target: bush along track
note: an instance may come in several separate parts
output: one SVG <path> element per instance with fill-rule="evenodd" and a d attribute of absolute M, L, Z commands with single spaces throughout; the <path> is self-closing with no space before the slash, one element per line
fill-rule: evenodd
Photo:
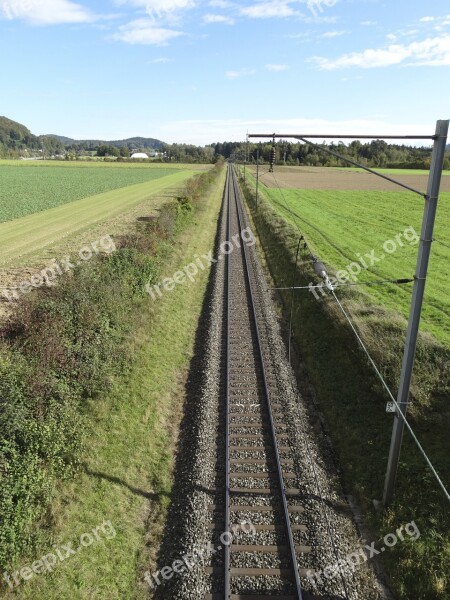
<path fill-rule="evenodd" d="M 448 562 L 450 550 L 448 504 L 409 434 L 405 433 L 395 501 L 387 511 L 379 514 L 373 510 L 372 500 L 381 498 L 392 427 L 392 416 L 385 412 L 386 396 L 348 325 L 331 297 L 319 300 L 306 290 L 296 292 L 293 313 L 293 333 L 300 363 L 305 365 L 319 404 L 311 409 L 321 411 L 338 457 L 346 489 L 359 500 L 367 523 L 380 540 L 403 523 L 415 521 L 421 533 L 420 539 L 399 544 L 382 555 L 391 588 L 399 599 L 442 600 L 449 597 Z M 412 394 L 412 405 L 408 418 L 444 481 L 449 481 L 448 465 L 449 439 L 446 430 L 450 414 L 448 399 L 450 352 L 429 335 L 422 335 L 419 343 Z M 241 179 L 247 203 L 260 241 L 267 266 L 277 287 L 291 287 L 295 275 L 295 286 L 307 286 L 317 279 L 308 256 L 301 252 L 297 266 L 295 262 L 300 233 L 277 214 L 262 190 L 257 208 L 254 193 Z M 394 312 L 375 305 L 368 295 L 353 288 L 343 288 L 338 294 L 353 317 L 368 348 L 394 393 L 398 386 L 406 327 L 406 321 Z M 279 294 L 285 316 L 290 314 L 292 292 L 286 291 Z"/>
<path fill-rule="evenodd" d="M 89 429 L 89 403 L 110 387 L 112 376 L 127 370 L 129 361 L 123 340 L 133 332 L 133 318 L 143 302 L 148 302 L 145 285 L 157 281 L 178 236 L 193 220 L 198 202 L 219 176 L 223 164 L 218 164 L 213 169 L 196 176 L 187 182 L 184 193 L 163 207 L 157 220 L 139 223 L 135 230 L 115 241 L 116 251 L 107 256 L 102 254 L 60 278 L 56 286 L 39 289 L 20 300 L 13 320 L 1 329 L 0 346 L 0 559 L 1 573 L 9 568 L 23 554 L 34 555 L 42 540 L 42 532 L 51 522 L 51 504 L 60 481 L 74 479 L 87 453 L 86 433 Z"/>

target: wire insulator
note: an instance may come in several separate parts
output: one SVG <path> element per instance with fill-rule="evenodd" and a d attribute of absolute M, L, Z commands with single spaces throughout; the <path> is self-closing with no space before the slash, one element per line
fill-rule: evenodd
<path fill-rule="evenodd" d="M 274 166 L 276 162 L 276 150 L 275 146 L 272 146 L 270 158 L 270 167 L 269 172 L 272 173 L 273 173 L 274 169 Z"/>

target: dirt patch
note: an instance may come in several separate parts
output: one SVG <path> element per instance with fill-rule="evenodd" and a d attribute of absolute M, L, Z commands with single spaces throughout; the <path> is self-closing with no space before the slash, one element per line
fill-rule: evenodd
<path fill-rule="evenodd" d="M 352 170 L 331 170 L 326 168 L 300 167 L 277 167 L 275 174 L 265 173 L 260 180 L 269 188 L 281 187 L 287 189 L 347 190 L 353 190 L 394 191 L 402 191 L 401 187 L 369 173 Z M 389 177 L 425 193 L 427 189 L 428 179 L 427 175 L 405 174 L 398 175 L 394 174 Z M 444 192 L 450 192 L 450 177 L 443 177 L 441 189 Z M 251 169 L 252 174 L 256 175 L 256 169 Z"/>

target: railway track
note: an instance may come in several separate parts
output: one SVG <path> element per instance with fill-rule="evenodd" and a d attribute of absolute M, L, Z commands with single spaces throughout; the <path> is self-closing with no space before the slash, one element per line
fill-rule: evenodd
<path fill-rule="evenodd" d="M 222 446 L 222 459 L 218 463 L 217 483 L 224 492 L 216 494 L 214 503 L 208 509 L 213 512 L 212 539 L 216 549 L 220 532 L 232 532 L 232 543 L 224 546 L 223 552 L 206 571 L 211 577 L 211 593 L 205 595 L 205 600 L 258 600 L 270 598 L 281 600 L 299 600 L 303 598 L 300 578 L 307 570 L 299 568 L 299 557 L 309 553 L 311 549 L 301 543 L 306 529 L 301 523 L 302 506 L 298 479 L 291 453 L 282 406 L 277 398 L 276 365 L 272 359 L 255 280 L 255 275 L 249 247 L 241 242 L 241 248 L 235 248 L 235 241 L 247 226 L 235 169 L 229 165 L 225 196 L 227 215 L 226 238 L 234 250 L 227 255 L 224 321 L 224 361 L 223 409 L 217 443 Z M 251 523 L 252 532 L 238 528 L 243 521 Z"/>

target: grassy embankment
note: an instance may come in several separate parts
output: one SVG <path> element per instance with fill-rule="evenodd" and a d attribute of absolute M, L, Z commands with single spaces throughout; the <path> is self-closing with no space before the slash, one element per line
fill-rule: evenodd
<path fill-rule="evenodd" d="M 386 396 L 359 348 L 354 336 L 331 297 L 318 301 L 310 292 L 296 292 L 293 326 L 296 343 L 305 362 L 338 455 L 346 489 L 357 496 L 369 524 L 380 539 L 403 524 L 415 520 L 421 532 L 419 541 L 400 543 L 382 556 L 393 587 L 400 599 L 428 600 L 448 598 L 448 562 L 450 550 L 448 505 L 410 436 L 405 434 L 394 505 L 381 515 L 373 510 L 372 499 L 381 497 L 393 418 L 385 412 Z M 449 449 L 448 426 L 450 411 L 448 400 L 450 351 L 430 335 L 422 334 L 419 344 L 413 390 L 413 405 L 409 414 L 410 422 L 444 480 L 449 481 L 448 463 Z M 338 294 L 354 320 L 371 353 L 395 393 L 397 388 L 403 350 L 406 322 L 402 313 L 380 295 L 353 288 L 342 288 Z M 352 211 L 352 220 L 345 212 L 342 195 L 339 204 L 330 214 L 325 191 L 318 194 L 314 191 L 296 210 L 303 219 L 302 228 L 314 250 L 331 252 L 329 267 L 345 267 L 342 262 L 355 248 L 346 248 L 342 256 L 343 240 L 348 241 L 354 225 L 360 236 L 355 250 L 361 252 L 378 247 L 379 225 L 364 223 L 364 213 Z M 299 234 L 275 190 L 262 189 L 259 208 L 255 209 L 254 192 L 247 188 L 246 195 L 254 223 L 259 235 L 268 267 L 277 286 L 292 286 Z M 299 265 L 295 273 L 296 285 L 307 285 L 316 279 L 308 255 L 302 252 Z M 402 265 L 395 263 L 391 276 L 407 276 L 403 269 L 414 265 L 409 256 Z M 291 292 L 283 292 L 280 297 L 286 309 L 290 306 Z M 315 227 L 325 228 L 327 217 L 329 238 L 325 240 Z M 414 216 L 408 207 L 402 222 L 408 226 Z M 397 233 L 396 207 L 392 207 L 394 219 L 393 232 Z M 436 298 L 442 305 L 449 301 L 444 294 Z M 441 270 L 437 278 L 442 288 L 444 277 Z M 369 221 L 371 203 L 364 202 L 368 212 Z M 337 247 L 333 249 L 329 242 L 337 240 Z M 307 190 L 300 192 L 305 199 Z M 382 242 L 390 237 L 388 231 Z"/>
<path fill-rule="evenodd" d="M 178 218 L 173 223 L 173 212 L 162 213 L 158 227 L 165 229 L 156 241 L 145 231 L 122 242 L 122 247 L 106 261 L 108 272 L 94 273 L 107 287 L 92 286 L 107 298 L 100 301 L 102 311 L 95 309 L 90 298 L 83 317 L 94 311 L 94 319 L 105 316 L 104 305 L 112 302 L 114 317 L 126 321 L 106 341 L 113 352 L 112 360 L 108 352 L 94 357 L 99 374 L 96 394 L 89 394 L 77 407 L 82 409 L 83 419 L 76 422 L 88 431 L 86 451 L 73 457 L 59 457 L 68 463 L 70 480 L 66 483 L 60 481 L 51 494 L 52 503 L 36 536 L 30 535 L 30 527 L 23 527 L 18 533 L 27 535 L 32 548 L 15 561 L 15 567 L 27 565 L 44 553 L 50 552 L 54 542 L 59 545 L 75 540 L 105 520 L 110 520 L 118 534 L 113 540 L 100 542 L 59 565 L 51 575 L 37 576 L 21 585 L 14 596 L 21 598 L 58 599 L 62 597 L 131 599 L 145 597 L 146 590 L 138 584 L 138 572 L 151 566 L 170 495 L 173 454 L 178 424 L 183 404 L 183 385 L 192 352 L 196 328 L 208 276 L 207 271 L 201 273 L 194 285 L 180 286 L 155 304 L 142 291 L 145 280 L 155 283 L 192 261 L 194 254 L 207 253 L 213 246 L 215 231 L 211 224 L 217 221 L 225 176 L 222 170 L 218 184 L 211 188 L 212 178 L 208 175 L 208 194 L 193 199 L 195 213 L 185 209 L 178 210 Z M 91 374 L 82 368 L 76 383 L 80 385 Z M 37 342 L 28 328 L 26 332 L 28 345 Z M 72 478 L 77 461 L 82 461 L 82 470 Z M 88 287 L 93 275 L 85 273 L 83 283 Z M 188 183 L 188 198 L 198 193 Z M 104 373 L 101 358 L 106 360 L 108 367 Z M 36 467 L 46 471 L 45 461 Z M 71 302 L 74 291 L 73 286 L 68 292 Z M 43 325 L 52 326 L 48 319 Z"/>

